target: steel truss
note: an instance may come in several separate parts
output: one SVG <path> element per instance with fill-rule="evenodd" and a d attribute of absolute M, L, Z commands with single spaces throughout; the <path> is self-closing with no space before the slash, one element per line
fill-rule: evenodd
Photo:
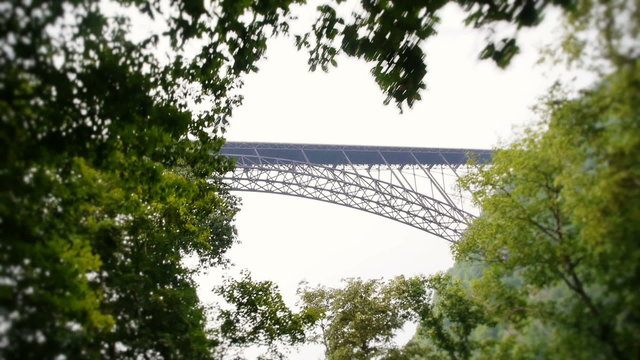
<path fill-rule="evenodd" d="M 291 155 L 286 158 L 264 156 L 258 151 L 241 150 L 230 142 L 231 146 L 223 148 L 222 154 L 236 158 L 236 169 L 224 177 L 234 191 L 242 191 L 281 194 L 324 201 L 364 211 L 391 219 L 424 231 L 451 242 L 457 241 L 469 222 L 474 216 L 462 208 L 463 199 L 451 195 L 445 184 L 444 175 L 446 171 L 455 178 L 464 165 L 462 158 L 453 164 L 443 156 L 444 161 L 433 161 L 423 164 L 413 155 L 414 163 L 395 164 L 387 159 L 392 157 L 378 150 L 381 160 L 376 164 L 354 164 L 344 151 L 346 161 L 335 161 L 330 165 L 312 162 L 306 154 L 301 157 L 304 161 L 293 160 Z M 421 149 L 392 148 L 398 151 L 416 152 Z M 262 143 L 242 143 L 246 145 L 254 145 L 254 150 L 266 144 Z M 282 147 L 295 148 L 296 144 L 274 144 Z M 428 149 L 433 154 L 447 149 Z M 488 152 L 474 151 L 486 157 Z M 328 145 L 314 145 L 318 147 L 332 147 Z M 371 152 L 377 148 L 366 148 Z"/>

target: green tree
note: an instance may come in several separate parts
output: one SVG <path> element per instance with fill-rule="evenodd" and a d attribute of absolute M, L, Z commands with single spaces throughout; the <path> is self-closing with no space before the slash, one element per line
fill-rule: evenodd
<path fill-rule="evenodd" d="M 221 296 L 226 305 L 217 310 L 217 320 L 220 324 L 220 339 L 227 349 L 259 345 L 268 346 L 270 355 L 281 358 L 283 354 L 278 348 L 278 344 L 293 345 L 304 343 L 306 339 L 305 330 L 317 320 L 315 313 L 304 311 L 297 313 L 292 312 L 284 302 L 276 285 L 270 281 L 255 282 L 248 272 L 243 272 L 241 280 L 227 280 L 223 285 L 216 288 L 215 293 Z"/>
<path fill-rule="evenodd" d="M 637 0 L 613 0 L 609 1 L 595 0 L 581 0 L 576 2 L 574 11 L 567 12 L 563 26 L 563 31 L 558 34 L 559 42 L 544 51 L 545 56 L 560 62 L 564 62 L 571 67 L 581 67 L 596 71 L 601 75 L 611 73 L 613 69 L 619 68 L 623 66 L 632 66 L 640 55 L 640 14 Z"/>
<path fill-rule="evenodd" d="M 448 275 L 440 274 L 429 277 L 427 287 L 431 291 L 430 301 L 425 301 L 417 309 L 419 320 L 419 334 L 424 338 L 428 339 L 429 343 L 423 348 L 428 358 L 457 360 L 470 359 L 473 351 L 480 347 L 480 343 L 472 337 L 472 333 L 477 327 L 488 324 L 488 320 L 484 308 L 470 296 L 460 282 Z"/>
<path fill-rule="evenodd" d="M 381 0 L 361 0 L 360 12 L 352 12 L 350 16 L 340 16 L 340 2 L 318 6 L 319 17 L 311 30 L 303 35 L 295 35 L 298 48 L 308 49 L 310 70 L 314 70 L 319 67 L 326 71 L 331 66 L 337 66 L 336 58 L 340 53 L 374 63 L 371 73 L 386 96 L 385 104 L 394 101 L 401 109 L 403 104 L 410 106 L 421 98 L 420 92 L 426 87 L 424 79 L 428 71 L 423 50 L 425 41 L 436 34 L 439 21 L 439 11 L 450 2 L 441 0 L 403 1 Z M 454 2 L 463 8 L 467 15 L 465 23 L 476 28 L 489 29 L 489 33 L 498 34 L 496 27 L 510 25 L 512 31 L 502 37 L 488 36 L 486 45 L 480 53 L 480 59 L 490 59 L 501 67 L 506 67 L 518 52 L 517 33 L 519 29 L 537 25 L 542 19 L 547 6 L 556 5 L 565 10 L 573 10 L 576 1 L 566 0 L 543 0 L 489 1 L 462 0 Z"/>
<path fill-rule="evenodd" d="M 0 357 L 7 359 L 78 358 L 209 358 L 214 343 L 204 329 L 205 317 L 197 298 L 190 271 L 180 262 L 184 254 L 197 254 L 203 266 L 215 266 L 233 241 L 234 231 L 231 223 L 236 204 L 219 180 L 219 175 L 231 169 L 232 162 L 215 154 L 224 141 L 214 134 L 225 121 L 235 100 L 227 95 L 226 82 L 195 71 L 180 60 L 165 66 L 152 54 L 159 39 L 152 37 L 138 43 L 129 39 L 129 18 L 104 16 L 97 1 L 44 2 L 4 2 L 0 23 L 0 162 L 0 320 L 4 329 L 0 335 Z M 198 101 L 198 96 L 216 96 L 211 110 L 194 114 L 188 109 L 189 101 Z M 177 44 L 189 37 L 181 30 L 189 27 L 183 22 L 169 36 Z M 198 95 L 192 98 L 186 85 L 197 81 L 202 86 Z M 180 9 L 173 20 L 187 16 L 187 9 Z"/>
<path fill-rule="evenodd" d="M 407 283 L 412 291 L 405 291 L 398 293 L 400 299 L 407 304 L 418 323 L 417 331 L 413 339 L 402 348 L 390 352 L 384 359 L 391 360 L 424 359 L 470 359 L 476 350 L 484 346 L 487 338 L 473 337 L 474 333 L 478 328 L 492 325 L 483 306 L 472 297 L 462 281 L 448 274 L 441 273 L 425 278 L 416 278 L 408 279 Z"/>
<path fill-rule="evenodd" d="M 538 128 L 527 131 L 524 138 L 505 149 L 496 151 L 493 164 L 466 178 L 463 184 L 472 191 L 483 213 L 472 225 L 456 248 L 458 260 L 480 255 L 488 262 L 482 278 L 474 283 L 474 293 L 485 303 L 490 315 L 500 322 L 513 325 L 515 333 L 538 321 L 554 336 L 549 345 L 556 357 L 590 358 L 597 357 L 628 359 L 639 357 L 640 302 L 638 298 L 640 248 L 636 240 L 640 230 L 637 219 L 640 213 L 638 180 L 640 176 L 640 115 L 637 104 L 640 99 L 640 63 L 636 62 L 603 79 L 599 85 L 574 99 L 553 98 L 546 109 L 545 118 Z M 518 282 L 508 281 L 516 277 Z"/>
<path fill-rule="evenodd" d="M 470 359 L 473 351 L 484 344 L 472 337 L 472 332 L 480 326 L 490 324 L 483 307 L 470 296 L 460 281 L 445 274 L 438 274 L 430 277 L 395 278 L 386 282 L 378 280 L 347 279 L 343 288 L 328 288 L 321 286 L 312 289 L 305 285 L 298 290 L 305 311 L 318 317 L 315 332 L 310 339 L 324 345 L 326 359 L 368 359 L 377 358 L 392 360 L 431 358 L 438 359 Z M 402 348 L 397 348 L 392 342 L 396 334 L 409 320 L 418 322 L 418 337 Z"/>
<path fill-rule="evenodd" d="M 305 311 L 318 317 L 314 341 L 324 344 L 326 359 L 368 359 L 388 356 L 396 350 L 392 341 L 397 332 L 408 321 L 416 317 L 411 307 L 424 292 L 424 283 L 422 278 L 410 278 L 398 277 L 387 282 L 376 280 L 346 279 L 342 288 L 328 288 L 321 286 L 310 288 L 305 284 L 298 290 Z"/>
<path fill-rule="evenodd" d="M 638 236 L 637 217 L 638 144 L 639 140 L 637 102 L 640 95 L 638 87 L 638 34 L 640 22 L 635 1 L 620 0 L 611 2 L 581 1 L 568 19 L 557 57 L 597 71 L 601 79 L 595 86 L 575 96 L 569 96 L 556 87 L 540 109 L 542 121 L 522 134 L 520 140 L 496 152 L 493 164 L 464 179 L 463 186 L 472 191 L 482 212 L 456 248 L 458 262 L 450 272 L 462 280 L 475 302 L 483 305 L 492 326 L 482 325 L 473 330 L 469 339 L 482 345 L 471 354 L 476 359 L 599 358 L 634 358 L 638 356 L 638 340 L 637 273 L 638 247 L 634 239 Z M 435 344 L 422 326 L 413 341 L 403 350 L 413 358 L 430 358 L 423 348 Z"/>

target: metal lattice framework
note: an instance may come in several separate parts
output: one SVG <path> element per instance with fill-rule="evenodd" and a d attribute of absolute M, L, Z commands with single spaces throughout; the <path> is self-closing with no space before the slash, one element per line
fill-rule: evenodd
<path fill-rule="evenodd" d="M 281 194 L 319 200 L 364 211 L 385 217 L 419 229 L 452 242 L 458 240 L 467 224 L 474 216 L 463 209 L 464 199 L 446 186 L 446 177 L 457 178 L 460 171 L 464 169 L 470 154 L 483 161 L 490 161 L 492 152 L 485 150 L 357 146 L 318 145 L 228 142 L 220 152 L 236 159 L 236 170 L 225 176 L 232 190 Z"/>

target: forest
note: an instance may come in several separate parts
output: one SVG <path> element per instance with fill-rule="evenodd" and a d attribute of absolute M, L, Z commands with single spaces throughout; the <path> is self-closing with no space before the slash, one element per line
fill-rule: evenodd
<path fill-rule="evenodd" d="M 330 0 L 319 4 L 304 0 L 7 0 L 0 5 L 0 359 L 244 359 L 243 350 L 255 346 L 265 350 L 262 359 L 291 358 L 290 350 L 308 343 L 321 344 L 326 359 L 640 359 L 640 2 L 636 0 L 460 0 L 453 2 L 465 12 L 467 30 L 487 33 L 478 58 L 505 69 L 527 44 L 518 37 L 519 30 L 538 26 L 550 10 L 562 12 L 563 30 L 543 54 L 543 60 L 557 67 L 588 70 L 597 80 L 585 89 L 572 93 L 559 80 L 536 107 L 538 119 L 510 143 L 495 149 L 492 164 L 472 163 L 473 171 L 460 180 L 459 187 L 471 193 L 480 213 L 452 249 L 456 263 L 449 271 L 432 275 L 383 279 L 346 278 L 340 288 L 300 283 L 297 308 L 286 305 L 275 282 L 254 280 L 249 271 L 214 288 L 222 303 L 208 308 L 198 298 L 194 276 L 200 271 L 227 265 L 227 253 L 238 241 L 233 218 L 242 207 L 221 177 L 235 167 L 232 160 L 219 154 L 235 110 L 242 105 L 243 78 L 258 71 L 270 38 L 285 37 L 308 56 L 309 71 L 331 71 L 341 57 L 352 57 L 366 63 L 387 104 L 409 112 L 428 90 L 429 74 L 425 42 L 438 34 L 439 15 L 447 0 L 358 0 L 356 13 L 340 10 L 354 1 Z M 294 33 L 292 8 L 306 6 L 317 16 L 306 32 Z M 395 335 L 407 323 L 417 324 L 416 334 L 405 346 L 396 344 Z M 133 31 L 140 22 L 150 30 L 145 35 Z M 187 258 L 198 260 L 195 268 L 184 263 Z"/>

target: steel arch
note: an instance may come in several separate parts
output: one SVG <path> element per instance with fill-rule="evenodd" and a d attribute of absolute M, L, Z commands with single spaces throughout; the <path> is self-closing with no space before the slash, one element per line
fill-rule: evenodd
<path fill-rule="evenodd" d="M 232 157 L 236 160 L 236 169 L 223 177 L 230 185 L 231 190 L 280 194 L 319 200 L 364 211 L 391 219 L 424 231 L 452 242 L 458 241 L 468 222 L 475 217 L 463 209 L 463 201 L 456 203 L 445 187 L 444 170 L 449 170 L 456 178 L 460 168 L 465 166 L 471 152 L 481 162 L 491 162 L 491 151 L 487 150 L 334 145 L 230 142 L 221 149 L 221 154 Z M 424 188 L 420 189 L 416 180 L 421 176 L 431 189 L 431 197 Z M 381 168 L 390 176 L 388 181 L 381 178 Z M 435 176 L 439 168 L 442 172 L 442 184 Z M 371 172 L 375 166 L 378 171 L 377 179 Z M 416 175 L 416 171 L 424 175 Z"/>
<path fill-rule="evenodd" d="M 414 155 L 414 164 L 391 164 L 382 156 L 381 166 L 391 170 L 411 166 L 421 168 L 428 175 L 431 182 L 437 186 L 441 199 L 416 191 L 396 174 L 393 174 L 400 184 L 394 183 L 370 176 L 369 171 L 374 164 L 369 164 L 366 173 L 358 170 L 367 169 L 361 165 L 353 164 L 344 151 L 347 164 L 335 162 L 330 166 L 311 162 L 306 154 L 296 156 L 306 161 L 293 160 L 291 156 L 284 158 L 264 156 L 258 152 L 259 146 L 254 146 L 252 151 L 239 151 L 236 142 L 221 152 L 236 159 L 236 170 L 224 176 L 232 190 L 241 191 L 280 194 L 318 200 L 353 208 L 388 218 L 427 232 L 451 242 L 457 241 L 473 216 L 454 204 L 443 188 L 439 186 L 429 171 L 435 164 L 421 164 Z M 442 155 L 445 164 L 455 171 L 462 163 L 462 159 L 452 164 Z M 275 144 L 283 148 L 300 150 L 302 146 L 294 144 Z M 333 147 L 329 145 L 314 145 L 318 147 Z M 417 149 L 393 148 L 412 151 Z M 488 152 L 482 152 L 481 156 L 486 156 Z M 432 152 L 440 149 L 427 149 Z M 265 143 L 256 143 L 264 147 Z M 252 143 L 241 143 L 245 145 Z"/>

